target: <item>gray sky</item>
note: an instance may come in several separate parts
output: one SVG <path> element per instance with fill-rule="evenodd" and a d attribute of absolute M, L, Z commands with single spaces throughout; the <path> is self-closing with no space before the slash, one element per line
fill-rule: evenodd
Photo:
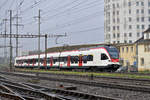
<path fill-rule="evenodd" d="M 8 10 L 13 10 L 13 17 L 16 13 L 18 9 L 19 11 L 19 17 L 23 17 L 19 20 L 19 23 L 24 25 L 24 27 L 20 27 L 19 30 L 19 34 L 25 34 L 27 33 L 38 34 L 38 23 L 37 25 L 38 20 L 34 18 L 34 17 L 38 15 L 38 10 L 41 9 L 41 34 L 62 34 L 67 33 L 68 37 L 59 38 L 58 41 L 59 44 L 55 44 L 55 38 L 52 38 L 48 39 L 48 47 L 53 47 L 60 46 L 64 44 L 70 45 L 83 44 L 87 44 L 100 43 L 104 41 L 104 8 L 104 1 L 102 0 L 0 0 L 0 24 L 4 18 L 9 18 L 9 14 Z M 19 45 L 23 47 L 19 50 L 24 51 L 37 50 L 37 39 L 19 39 Z M 44 39 L 42 39 L 41 41 L 41 45 L 42 51 L 44 48 Z M 4 23 L 1 27 L 0 25 L 1 30 L 0 31 L 4 33 Z M 5 44 L 4 43 L 2 38 L 0 42 L 0 46 L 1 45 Z M 9 34 L 9 22 L 7 25 L 7 31 Z M 13 26 L 13 33 L 17 32 L 16 31 L 15 26 Z M 15 24 L 17 20 L 13 19 L 13 24 Z M 13 46 L 15 46 L 15 39 L 13 39 Z M 1 50 L 1 53 L 3 53 L 3 50 Z"/>

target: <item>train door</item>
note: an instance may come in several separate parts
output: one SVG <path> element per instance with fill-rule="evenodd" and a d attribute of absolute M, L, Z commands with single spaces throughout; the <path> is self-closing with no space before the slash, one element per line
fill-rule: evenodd
<path fill-rule="evenodd" d="M 28 67 L 30 64 L 30 60 L 28 58 Z"/>
<path fill-rule="evenodd" d="M 67 63 L 67 67 L 70 67 L 70 64 L 71 58 L 72 57 L 68 56 Z"/>
<path fill-rule="evenodd" d="M 53 65 L 53 57 L 50 57 L 50 67 L 54 66 Z"/>
<path fill-rule="evenodd" d="M 35 59 L 31 60 L 34 61 L 32 63 L 32 67 L 34 67 L 35 61 Z"/>
<path fill-rule="evenodd" d="M 80 53 L 79 58 L 79 62 L 78 66 L 81 67 L 82 65 L 82 55 Z"/>
<path fill-rule="evenodd" d="M 44 59 L 43 66 L 46 67 L 47 66 L 47 62 L 45 57 Z"/>
<path fill-rule="evenodd" d="M 101 53 L 101 59 L 100 57 L 102 65 L 103 66 L 107 66 L 108 62 L 108 58 L 109 59 L 107 55 L 105 53 Z"/>

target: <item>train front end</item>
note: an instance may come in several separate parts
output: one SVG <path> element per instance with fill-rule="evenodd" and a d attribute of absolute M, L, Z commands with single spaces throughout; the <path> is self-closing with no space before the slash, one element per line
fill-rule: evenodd
<path fill-rule="evenodd" d="M 115 71 L 120 67 L 119 56 L 119 52 L 117 48 L 113 46 L 108 46 L 104 48 L 107 50 L 107 51 L 109 55 L 110 59 L 109 58 L 109 63 L 108 68 L 113 71 Z"/>

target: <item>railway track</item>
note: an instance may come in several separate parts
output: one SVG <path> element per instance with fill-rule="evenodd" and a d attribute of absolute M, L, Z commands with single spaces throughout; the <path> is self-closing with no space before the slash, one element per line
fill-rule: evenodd
<path fill-rule="evenodd" d="M 106 81 L 102 81 L 98 82 L 100 81 L 96 81 L 90 80 L 91 81 L 87 80 L 77 80 L 73 78 L 73 79 L 58 78 L 54 77 L 46 76 L 46 77 L 38 75 L 39 76 L 33 75 L 28 74 L 30 75 L 26 74 L 28 73 L 24 74 L 8 73 L 6 73 L 0 72 L 1 73 L 9 75 L 13 75 L 17 76 L 28 77 L 37 78 L 41 80 L 45 80 L 54 81 L 63 82 L 76 84 L 89 85 L 87 86 L 101 87 L 112 88 L 126 90 L 134 91 L 145 92 L 150 93 L 150 87 L 146 85 L 144 86 L 143 84 L 143 86 L 135 84 L 136 85 L 131 85 L 130 83 L 130 85 L 125 83 L 121 83 L 121 81 L 120 80 L 116 82 L 113 83 L 112 80 L 107 80 L 107 83 Z M 148 82 L 150 82 L 150 80 L 145 80 L 146 84 Z M 136 81 L 134 80 L 128 79 L 131 81 L 132 82 Z M 144 80 L 136 80 L 141 82 Z M 126 77 L 125 79 L 122 79 L 126 81 L 127 79 Z M 114 79 L 116 78 L 111 78 Z M 84 79 L 83 77 L 82 79 Z"/>
<path fill-rule="evenodd" d="M 5 79 L 0 79 L 0 84 L 1 82 L 0 89 L 0 97 L 1 97 L 14 100 L 78 100 L 76 99 L 83 100 L 119 100 L 119 99 L 107 97 L 105 96 L 94 95 L 80 92 L 64 90 L 62 89 L 50 88 L 44 87 L 37 85 L 25 83 L 19 83 L 13 82 L 9 80 Z"/>
<path fill-rule="evenodd" d="M 82 79 L 90 81 L 88 80 L 99 81 L 101 80 L 105 82 L 110 81 L 112 82 L 110 83 L 118 83 L 116 82 L 121 83 L 132 85 L 135 84 L 133 85 L 137 85 L 150 86 L 150 79 L 138 79 L 132 78 L 122 77 L 118 77 L 102 76 L 95 76 L 91 74 L 92 75 L 78 75 L 68 74 L 52 73 L 45 73 L 39 72 L 41 73 L 33 72 L 28 73 L 26 72 L 20 72 L 21 74 L 24 73 L 28 75 L 30 74 L 31 75 L 37 76 L 36 75 L 48 77 L 55 78 L 59 77 L 60 78 L 69 79 L 73 79 L 71 78 L 77 79 L 77 80 L 82 78 Z"/>

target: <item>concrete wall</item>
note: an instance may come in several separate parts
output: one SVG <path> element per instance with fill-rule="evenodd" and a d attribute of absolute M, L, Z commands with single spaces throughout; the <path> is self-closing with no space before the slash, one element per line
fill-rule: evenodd
<path fill-rule="evenodd" d="M 128 45 L 124 45 L 120 46 L 120 57 L 122 61 L 123 59 L 123 66 L 127 66 L 134 65 L 134 63 L 136 60 L 136 48 L 135 44 L 131 44 L 133 45 L 130 44 Z M 128 52 L 127 50 L 128 47 Z M 124 47 L 124 51 L 123 49 Z M 132 50 L 132 48 L 133 48 L 133 49 Z"/>
<path fill-rule="evenodd" d="M 146 44 L 139 44 L 138 47 L 138 70 L 140 71 L 149 70 L 150 72 L 150 51 L 145 51 L 145 46 L 144 45 Z M 144 63 L 142 65 L 142 59 L 144 59 Z"/>

